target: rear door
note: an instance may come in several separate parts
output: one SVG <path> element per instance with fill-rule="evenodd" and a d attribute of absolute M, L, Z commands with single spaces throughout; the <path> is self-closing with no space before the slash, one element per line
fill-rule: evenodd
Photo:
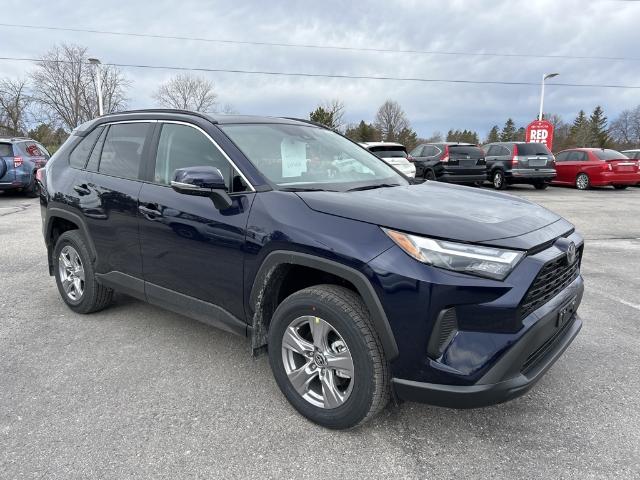
<path fill-rule="evenodd" d="M 117 272 L 119 282 L 126 281 L 124 276 L 142 279 L 142 262 L 140 250 L 138 199 L 142 184 L 140 178 L 143 157 L 147 156 L 155 123 L 148 121 L 127 121 L 108 125 L 102 132 L 92 152 L 86 167 L 87 171 L 76 179 L 75 190 L 81 194 L 80 206 L 86 220 L 87 227 L 94 242 L 98 259 L 96 266 L 97 273 Z"/>
<path fill-rule="evenodd" d="M 553 181 L 557 183 L 573 183 L 574 177 L 572 177 L 568 160 L 571 151 L 564 151 L 556 154 L 556 177 Z"/>

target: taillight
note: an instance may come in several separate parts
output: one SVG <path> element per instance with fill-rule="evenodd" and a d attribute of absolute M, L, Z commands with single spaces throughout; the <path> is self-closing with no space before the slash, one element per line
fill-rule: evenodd
<path fill-rule="evenodd" d="M 517 145 L 514 144 L 513 149 L 513 155 L 511 161 L 512 167 L 516 167 L 518 165 L 519 159 L 518 154 L 518 150 Z"/>
<path fill-rule="evenodd" d="M 14 168 L 16 168 L 20 167 L 23 163 L 23 158 L 21 157 L 14 157 L 13 160 L 14 164 Z"/>
<path fill-rule="evenodd" d="M 602 166 L 602 170 L 605 171 L 612 171 L 613 169 L 611 164 L 605 161 Z"/>
<path fill-rule="evenodd" d="M 41 168 L 36 171 L 36 178 L 38 182 L 43 183 L 44 173 L 45 168 Z"/>
<path fill-rule="evenodd" d="M 447 145 L 445 145 L 445 147 L 444 151 L 441 156 L 440 159 L 441 162 L 448 162 L 449 160 L 449 146 Z"/>
<path fill-rule="evenodd" d="M 408 153 L 407 157 L 406 157 L 409 162 L 415 162 L 415 158 L 413 157 L 409 154 Z"/>

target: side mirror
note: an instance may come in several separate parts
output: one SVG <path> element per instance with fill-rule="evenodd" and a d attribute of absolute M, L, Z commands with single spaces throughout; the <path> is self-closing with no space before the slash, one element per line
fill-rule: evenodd
<path fill-rule="evenodd" d="M 228 194 L 223 175 L 218 168 L 206 166 L 199 167 L 189 167 L 175 170 L 171 186 L 178 193 L 189 195 L 210 197 L 217 209 L 222 210 L 228 208 L 232 205 L 232 200 Z"/>

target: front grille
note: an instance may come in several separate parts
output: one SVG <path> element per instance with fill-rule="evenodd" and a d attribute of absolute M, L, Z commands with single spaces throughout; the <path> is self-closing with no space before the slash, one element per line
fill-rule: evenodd
<path fill-rule="evenodd" d="M 520 319 L 525 317 L 549 301 L 564 289 L 579 276 L 582 248 L 577 253 L 576 261 L 570 265 L 567 263 L 566 256 L 562 255 L 544 265 L 525 296 L 520 307 Z"/>

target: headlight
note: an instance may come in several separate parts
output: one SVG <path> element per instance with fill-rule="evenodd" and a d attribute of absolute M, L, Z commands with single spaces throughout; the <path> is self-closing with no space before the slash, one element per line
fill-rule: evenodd
<path fill-rule="evenodd" d="M 501 280 L 507 277 L 524 255 L 524 252 L 482 246 L 465 244 L 433 239 L 414 235 L 383 228 L 386 234 L 401 248 L 408 254 L 419 261 L 440 268 Z"/>

